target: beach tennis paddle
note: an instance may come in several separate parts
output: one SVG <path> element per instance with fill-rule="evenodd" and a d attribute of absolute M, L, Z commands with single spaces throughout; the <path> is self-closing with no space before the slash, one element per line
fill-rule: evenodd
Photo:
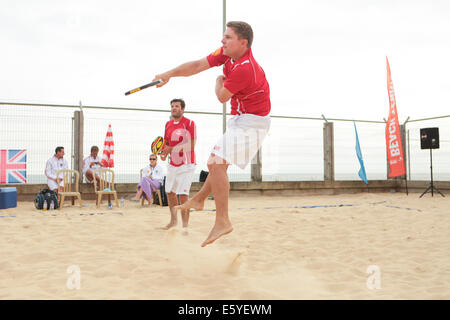
<path fill-rule="evenodd" d="M 151 146 L 151 151 L 156 155 L 161 151 L 165 143 L 164 137 L 158 136 L 153 142 Z"/>
<path fill-rule="evenodd" d="M 157 80 L 142 86 L 126 92 L 125 95 L 129 95 L 136 92 L 140 91 L 147 88 L 158 84 L 162 82 L 162 80 Z"/>

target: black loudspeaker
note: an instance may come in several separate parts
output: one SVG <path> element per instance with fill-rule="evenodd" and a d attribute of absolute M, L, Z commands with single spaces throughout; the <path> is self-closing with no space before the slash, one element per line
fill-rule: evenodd
<path fill-rule="evenodd" d="M 439 128 L 435 127 L 436 128 L 424 128 L 420 129 L 420 133 L 421 149 L 439 149 Z"/>

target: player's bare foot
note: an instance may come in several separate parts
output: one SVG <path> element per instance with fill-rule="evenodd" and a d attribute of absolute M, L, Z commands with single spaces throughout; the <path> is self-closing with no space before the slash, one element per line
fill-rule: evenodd
<path fill-rule="evenodd" d="M 204 206 L 204 201 L 198 201 L 197 199 L 193 198 L 191 199 L 190 199 L 184 203 L 175 207 L 176 210 L 179 210 L 194 209 L 198 211 L 199 211 L 203 210 Z"/>
<path fill-rule="evenodd" d="M 230 223 L 226 223 L 228 224 L 222 225 L 215 224 L 213 228 L 207 238 L 202 244 L 201 247 L 205 247 L 207 245 L 212 243 L 221 237 L 233 231 L 233 227 Z"/>
<path fill-rule="evenodd" d="M 171 229 L 171 228 L 176 226 L 178 224 L 175 222 L 170 222 L 169 224 L 164 227 L 162 227 L 163 230 L 167 230 Z"/>

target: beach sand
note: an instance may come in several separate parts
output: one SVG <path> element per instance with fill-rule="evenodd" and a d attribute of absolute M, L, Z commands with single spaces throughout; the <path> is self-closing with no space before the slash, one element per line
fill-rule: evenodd
<path fill-rule="evenodd" d="M 127 201 L 123 208 L 108 209 L 104 201 L 101 208 L 97 209 L 93 201 L 87 201 L 88 207 L 73 206 L 53 211 L 37 211 L 32 202 L 19 202 L 18 207 L 0 211 L 0 299 L 450 299 L 450 197 L 409 195 L 395 193 L 347 195 L 271 197 L 267 196 L 237 197 L 230 198 L 230 216 L 235 231 L 204 248 L 199 247 L 214 223 L 215 211 L 191 212 L 189 235 L 184 235 L 180 227 L 168 231 L 159 229 L 168 223 L 169 215 L 168 207 L 141 207 L 140 203 Z M 68 286 L 77 274 L 75 268 L 79 268 L 79 289 Z M 214 209 L 214 202 L 208 199 L 205 209 Z"/>

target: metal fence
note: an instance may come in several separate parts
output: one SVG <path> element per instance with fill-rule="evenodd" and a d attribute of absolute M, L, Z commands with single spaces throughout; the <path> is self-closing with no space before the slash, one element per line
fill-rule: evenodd
<path fill-rule="evenodd" d="M 262 146 L 262 181 L 303 181 L 324 180 L 323 129 L 324 121 L 334 122 L 334 152 L 335 180 L 359 180 L 358 172 L 359 166 L 355 151 L 355 135 L 353 121 L 348 119 L 337 119 L 272 116 L 271 128 Z M 54 153 L 56 146 L 64 146 L 69 167 L 74 168 L 74 112 L 81 110 L 79 105 L 50 105 L 0 102 L 0 149 L 27 149 L 27 173 L 28 183 L 46 183 L 44 172 L 46 162 Z M 138 181 L 140 169 L 147 165 L 150 152 L 150 145 L 155 137 L 164 134 L 164 127 L 170 116 L 170 110 L 154 110 L 142 108 L 111 108 L 91 106 L 83 106 L 84 122 L 84 132 L 83 155 L 88 157 L 92 145 L 98 145 L 101 157 L 108 124 L 112 126 L 115 149 L 115 170 L 117 183 L 133 183 Z M 429 150 L 421 150 L 419 132 L 422 127 L 440 127 L 440 149 L 433 150 L 433 171 L 435 180 L 450 181 L 450 115 L 423 121 L 411 120 L 406 123 L 406 144 L 404 152 L 407 156 L 408 179 L 413 180 L 428 180 L 430 175 Z M 385 123 L 381 121 L 367 121 L 355 120 L 356 124 L 368 179 L 373 180 L 382 180 L 387 178 L 387 170 L 385 136 Z M 186 109 L 185 116 L 195 121 L 198 135 L 196 147 L 197 167 L 194 181 L 198 181 L 200 170 L 207 170 L 206 163 L 213 145 L 222 134 L 222 113 L 194 112 Z M 230 181 L 251 181 L 251 166 L 243 170 L 231 165 L 228 170 Z"/>

